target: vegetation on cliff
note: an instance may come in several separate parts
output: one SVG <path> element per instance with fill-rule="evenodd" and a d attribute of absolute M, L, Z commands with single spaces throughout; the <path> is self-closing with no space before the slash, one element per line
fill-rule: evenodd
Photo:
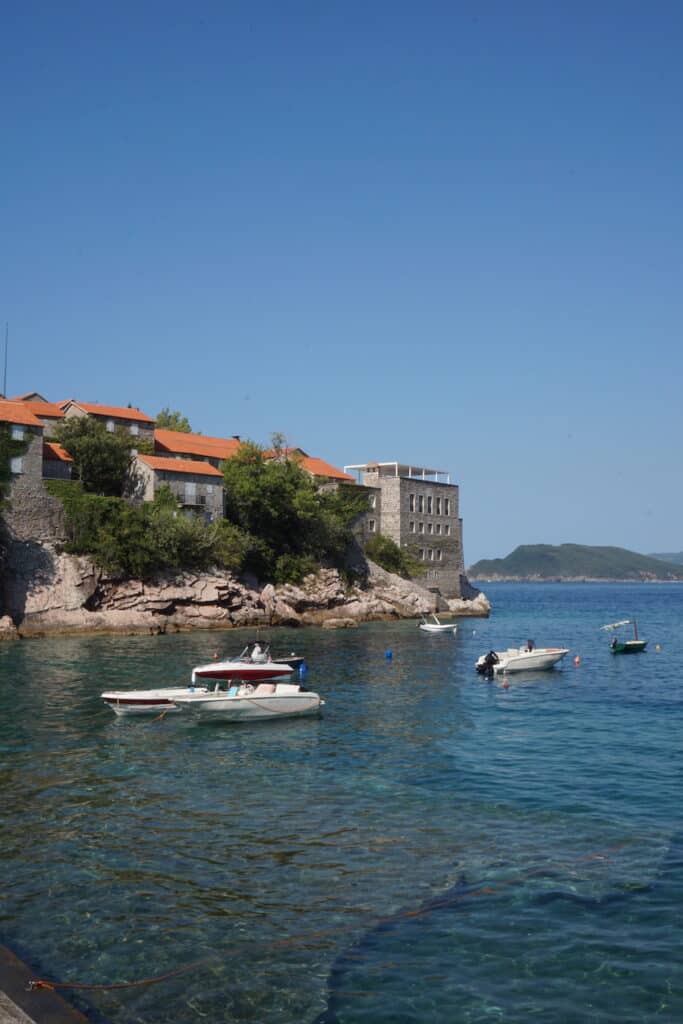
<path fill-rule="evenodd" d="M 371 560 L 387 571 L 408 579 L 422 575 L 423 569 L 418 561 L 399 547 L 392 539 L 380 534 L 376 534 L 365 544 L 365 553 Z"/>
<path fill-rule="evenodd" d="M 29 445 L 29 439 L 18 440 L 12 437 L 11 425 L 7 423 L 0 423 L 0 511 L 7 496 L 12 479 L 11 466 L 11 459 L 23 456 L 27 452 Z"/>
<path fill-rule="evenodd" d="M 64 505 L 68 533 L 65 549 L 68 553 L 87 555 L 107 571 L 147 580 L 160 571 L 204 570 L 215 566 L 236 573 L 249 569 L 261 580 L 278 583 L 297 582 L 324 563 L 343 570 L 353 521 L 366 505 L 365 494 L 349 486 L 327 491 L 319 489 L 294 459 L 267 460 L 258 446 L 245 443 L 239 454 L 225 463 L 227 518 L 208 525 L 201 518 L 181 515 L 176 499 L 167 487 L 161 488 L 154 501 L 134 506 L 117 497 L 88 492 L 87 484 L 93 482 L 91 474 L 79 482 L 47 481 L 46 486 Z"/>
<path fill-rule="evenodd" d="M 620 581 L 673 580 L 683 580 L 683 566 L 665 563 L 658 559 L 616 547 L 597 547 L 572 544 L 555 545 L 521 545 L 504 559 L 481 560 L 468 569 L 468 577 L 477 580 L 497 578 L 515 580 L 599 579 Z"/>

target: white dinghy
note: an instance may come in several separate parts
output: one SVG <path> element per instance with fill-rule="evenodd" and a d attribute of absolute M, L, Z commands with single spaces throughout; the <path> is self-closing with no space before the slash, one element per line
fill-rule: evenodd
<path fill-rule="evenodd" d="M 457 624 L 451 623 L 442 623 L 434 613 L 432 616 L 433 622 L 429 621 L 423 616 L 422 620 L 419 624 L 419 629 L 428 633 L 450 633 L 455 634 L 457 631 Z"/>

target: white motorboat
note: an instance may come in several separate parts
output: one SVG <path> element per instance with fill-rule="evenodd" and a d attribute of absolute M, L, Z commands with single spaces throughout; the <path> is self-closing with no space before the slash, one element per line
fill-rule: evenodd
<path fill-rule="evenodd" d="M 451 623 L 442 623 L 434 613 L 432 616 L 433 622 L 427 621 L 423 616 L 419 626 L 420 630 L 429 633 L 450 633 L 455 634 L 457 631 L 457 624 Z"/>
<path fill-rule="evenodd" d="M 528 646 L 520 648 L 510 648 L 505 651 L 492 651 L 480 657 L 477 661 L 475 666 L 477 671 L 484 674 L 539 670 L 550 669 L 569 653 L 569 649 L 559 648 L 532 648 Z"/>
<path fill-rule="evenodd" d="M 228 690 L 190 694 L 177 698 L 176 703 L 181 709 L 194 715 L 198 721 L 252 721 L 266 719 L 312 715 L 318 714 L 324 704 L 319 695 L 303 688 L 299 684 L 276 682 L 263 682 L 255 687 L 249 683 L 231 686 Z"/>
<path fill-rule="evenodd" d="M 193 695 L 200 695 L 209 692 L 206 687 L 190 687 L 173 687 L 143 690 L 113 691 L 106 691 L 101 694 L 102 699 L 118 716 L 157 714 L 161 712 L 180 710 L 174 702 L 176 698 Z"/>

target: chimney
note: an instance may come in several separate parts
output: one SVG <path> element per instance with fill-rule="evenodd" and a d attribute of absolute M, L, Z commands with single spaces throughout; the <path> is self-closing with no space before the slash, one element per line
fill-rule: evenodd
<path fill-rule="evenodd" d="M 240 435 L 232 435 L 232 439 L 238 441 L 238 443 L 241 439 Z"/>

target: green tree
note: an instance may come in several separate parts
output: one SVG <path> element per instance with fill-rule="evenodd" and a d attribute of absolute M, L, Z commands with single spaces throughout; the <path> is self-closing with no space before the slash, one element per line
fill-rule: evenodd
<path fill-rule="evenodd" d="M 225 462 L 226 517 L 244 533 L 258 540 L 245 556 L 246 565 L 261 577 L 280 582 L 295 581 L 322 563 L 329 563 L 343 569 L 352 521 L 368 503 L 362 492 L 350 497 L 345 492 L 354 488 L 342 488 L 331 492 L 321 491 L 295 458 L 285 460 L 265 459 L 262 448 L 246 441 L 235 456 Z"/>
<path fill-rule="evenodd" d="M 366 542 L 365 549 L 366 556 L 389 572 L 408 578 L 419 575 L 423 572 L 420 564 L 414 557 L 403 550 L 389 537 L 380 534 L 376 534 Z"/>
<path fill-rule="evenodd" d="M 90 417 L 64 419 L 55 429 L 55 439 L 66 449 L 73 459 L 74 469 L 85 490 L 105 496 L 121 496 L 129 463 L 133 438 L 126 430 L 119 428 L 112 432 L 108 431 L 103 423 Z M 143 445 L 137 440 L 136 446 L 140 451 Z"/>
<path fill-rule="evenodd" d="M 188 419 L 178 410 L 171 411 L 168 407 L 164 407 L 157 415 L 156 420 L 156 428 L 186 433 L 191 433 L 192 429 Z"/>

